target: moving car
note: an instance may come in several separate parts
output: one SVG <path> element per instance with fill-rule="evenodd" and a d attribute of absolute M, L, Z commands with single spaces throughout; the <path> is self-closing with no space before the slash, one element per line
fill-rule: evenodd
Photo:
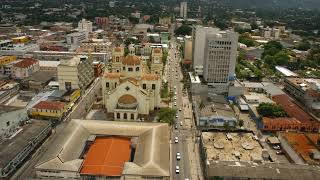
<path fill-rule="evenodd" d="M 176 143 L 180 142 L 178 141 L 178 137 L 175 137 L 175 143 Z"/>
<path fill-rule="evenodd" d="M 178 151 L 176 154 L 176 159 L 179 160 L 181 159 L 181 155 Z"/>
<path fill-rule="evenodd" d="M 180 111 L 182 111 L 181 107 L 179 110 Z"/>
<path fill-rule="evenodd" d="M 176 166 L 176 174 L 179 174 L 180 171 L 179 166 Z"/>

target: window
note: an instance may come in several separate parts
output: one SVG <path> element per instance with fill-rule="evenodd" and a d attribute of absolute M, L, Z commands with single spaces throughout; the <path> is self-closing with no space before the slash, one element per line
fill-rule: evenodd
<path fill-rule="evenodd" d="M 125 67 L 123 67 L 123 70 L 125 70 Z"/>
<path fill-rule="evenodd" d="M 117 86 L 117 82 L 115 82 L 115 89 Z"/>
<path fill-rule="evenodd" d="M 139 67 L 136 67 L 136 71 L 138 72 L 139 71 Z"/>
<path fill-rule="evenodd" d="M 152 84 L 152 89 L 156 89 L 156 85 L 154 84 Z"/>
<path fill-rule="evenodd" d="M 146 89 L 146 84 L 143 84 L 143 89 Z"/>
<path fill-rule="evenodd" d="M 124 113 L 124 119 L 127 119 L 127 113 Z"/>
<path fill-rule="evenodd" d="M 10 126 L 10 121 L 7 121 L 6 124 L 8 126 Z"/>
<path fill-rule="evenodd" d="M 116 57 L 116 62 L 119 62 L 119 57 Z"/>
<path fill-rule="evenodd" d="M 71 90 L 71 82 L 65 82 L 65 89 L 67 90 Z"/>
<path fill-rule="evenodd" d="M 131 119 L 134 120 L 134 114 L 131 114 Z"/>
<path fill-rule="evenodd" d="M 109 82 L 107 82 L 106 85 L 107 89 L 109 86 Z"/>
<path fill-rule="evenodd" d="M 117 113 L 117 119 L 120 119 L 120 113 Z"/>
<path fill-rule="evenodd" d="M 128 71 L 131 72 L 133 71 L 133 68 L 128 68 Z"/>

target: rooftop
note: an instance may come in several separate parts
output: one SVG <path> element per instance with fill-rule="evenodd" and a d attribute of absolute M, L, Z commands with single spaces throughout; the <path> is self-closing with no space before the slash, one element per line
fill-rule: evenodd
<path fill-rule="evenodd" d="M 122 60 L 122 64 L 125 65 L 133 66 L 138 65 L 140 65 L 140 60 L 138 56 L 133 55 L 129 55 L 127 56 Z"/>
<path fill-rule="evenodd" d="M 290 117 L 294 117 L 295 118 L 301 122 L 305 122 L 303 123 L 309 122 L 314 120 L 310 115 L 303 110 L 297 105 L 293 102 L 293 101 L 288 95 L 284 94 L 280 95 L 277 95 L 272 97 L 273 101 L 274 101 L 282 107 Z"/>
<path fill-rule="evenodd" d="M 276 163 L 265 163 L 259 164 L 251 162 L 245 162 L 223 161 L 209 161 L 208 175 L 210 177 L 236 177 L 240 179 L 275 179 L 292 180 L 315 179 L 320 179 L 320 166 L 312 166 L 292 164 L 286 163 L 288 164 Z"/>
<path fill-rule="evenodd" d="M 126 162 L 130 160 L 131 147 L 130 146 L 130 139 L 121 137 L 108 137 L 104 138 L 100 137 L 95 139 L 94 143 L 91 145 L 89 150 L 86 156 L 80 172 L 82 174 L 94 175 L 113 176 L 121 176 L 124 164 Z"/>
<path fill-rule="evenodd" d="M 11 160 L 28 145 L 30 141 L 31 141 L 42 131 L 46 128 L 46 127 L 51 126 L 49 121 L 35 120 L 31 120 L 31 123 L 26 125 L 22 126 L 22 130 L 16 135 L 10 139 L 5 140 L 5 141 L 0 144 L 0 168 L 4 166 L 6 164 Z"/>
<path fill-rule="evenodd" d="M 167 124 L 163 123 L 148 123 L 126 122 L 92 120 L 88 121 L 84 120 L 71 120 L 63 129 L 63 131 L 57 135 L 57 137 L 53 142 L 51 147 L 47 150 L 42 158 L 37 162 L 36 169 L 41 170 L 45 170 L 47 169 L 60 171 L 59 170 L 79 172 L 83 161 L 80 157 L 88 137 L 92 135 L 109 135 L 131 137 L 138 137 L 138 140 L 133 162 L 125 162 L 122 174 L 150 176 L 170 176 L 169 163 L 170 165 L 169 152 L 169 128 Z"/>
<path fill-rule="evenodd" d="M 206 150 L 207 158 L 208 161 L 214 160 L 219 161 L 247 161 L 245 162 L 251 161 L 256 158 L 262 159 L 262 148 L 258 141 L 254 140 L 252 133 L 233 133 L 211 132 L 203 132 L 202 134 L 204 146 Z M 233 140 L 228 140 L 227 136 L 232 139 Z"/>
<path fill-rule="evenodd" d="M 37 63 L 38 61 L 34 59 L 28 58 L 26 59 L 21 60 L 23 61 L 18 62 L 13 65 L 15 67 L 22 68 L 26 68 L 32 66 L 32 65 Z"/>
<path fill-rule="evenodd" d="M 66 103 L 55 101 L 40 101 L 40 102 L 33 106 L 33 108 L 40 109 L 56 110 L 60 110 L 64 108 L 65 104 Z"/>
<path fill-rule="evenodd" d="M 297 153 L 301 156 L 306 163 L 311 164 L 320 164 L 320 160 L 316 160 L 311 158 L 310 156 L 312 151 L 314 150 L 318 150 L 316 146 L 313 141 L 309 139 L 307 135 L 303 133 L 289 132 L 281 132 L 281 136 L 284 137 L 289 144 L 295 151 Z M 311 134 L 311 136 L 317 137 L 319 140 L 320 136 L 319 134 L 318 134 Z"/>
<path fill-rule="evenodd" d="M 4 105 L 0 105 L 0 114 L 1 114 L 14 111 L 23 109 L 25 108 L 20 107 L 10 106 Z"/>
<path fill-rule="evenodd" d="M 65 59 L 61 60 L 59 65 L 58 66 L 62 65 L 67 66 L 76 66 L 81 63 L 82 60 L 86 60 L 89 58 L 86 56 L 81 55 L 77 55 L 69 59 Z"/>
<path fill-rule="evenodd" d="M 275 67 L 276 69 L 277 70 L 285 76 L 290 77 L 291 76 L 296 77 L 299 75 L 295 73 L 284 67 L 280 66 L 277 66 Z"/>

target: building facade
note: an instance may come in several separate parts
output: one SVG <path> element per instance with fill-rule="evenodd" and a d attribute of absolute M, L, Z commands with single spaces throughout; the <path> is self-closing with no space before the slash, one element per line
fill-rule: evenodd
<path fill-rule="evenodd" d="M 181 2 L 180 5 L 180 17 L 186 19 L 187 17 L 187 2 Z"/>
<path fill-rule="evenodd" d="M 66 105 L 64 102 L 52 101 L 41 101 L 32 107 L 29 113 L 32 118 L 48 119 L 52 119 L 59 120 L 65 115 L 66 109 Z"/>
<path fill-rule="evenodd" d="M 76 47 L 80 45 L 82 41 L 84 41 L 88 39 L 88 38 L 85 31 L 78 31 L 80 32 L 75 32 L 67 35 L 66 38 L 67 44 L 71 46 L 72 47 Z"/>
<path fill-rule="evenodd" d="M 22 61 L 18 62 L 13 65 L 12 77 L 16 79 L 21 79 L 26 78 L 30 76 L 34 73 L 38 71 L 39 71 L 40 67 L 39 65 L 39 61 L 38 60 L 27 58 L 29 59 L 23 59 Z"/>
<path fill-rule="evenodd" d="M 237 51 L 238 35 L 237 33 L 229 31 L 220 31 L 213 34 L 208 34 L 206 38 L 205 50 L 204 69 L 203 75 L 205 80 L 210 88 L 211 88 L 213 93 L 221 94 L 222 93 L 227 93 L 229 88 L 230 82 L 234 81 L 235 71 L 236 55 Z"/>
<path fill-rule="evenodd" d="M 124 56 L 124 48 L 118 47 L 113 50 L 112 67 L 104 76 L 102 82 L 103 98 L 105 107 L 108 113 L 112 113 L 115 120 L 129 120 L 133 121 L 137 120 L 139 116 L 147 116 L 152 111 L 160 107 L 160 100 L 161 78 L 163 66 L 162 61 L 162 49 L 158 48 L 153 49 L 152 52 L 151 59 L 147 60 L 135 55 L 135 50 L 132 45 L 129 49 L 129 55 Z M 148 65 L 147 61 L 150 61 L 150 68 Z"/>
<path fill-rule="evenodd" d="M 59 65 L 58 66 L 58 73 L 59 89 L 62 90 L 67 90 L 78 89 L 85 90 L 90 84 L 94 79 L 94 75 L 92 63 L 90 59 L 88 57 L 84 56 L 76 56 L 70 59 L 61 60 Z"/>

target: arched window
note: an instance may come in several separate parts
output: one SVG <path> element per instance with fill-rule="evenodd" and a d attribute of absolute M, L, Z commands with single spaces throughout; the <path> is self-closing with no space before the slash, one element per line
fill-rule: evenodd
<path fill-rule="evenodd" d="M 127 113 L 124 113 L 124 119 L 127 119 Z"/>
<path fill-rule="evenodd" d="M 117 119 L 120 119 L 120 113 L 117 113 Z"/>
<path fill-rule="evenodd" d="M 131 114 L 131 119 L 134 120 L 134 114 Z"/>
<path fill-rule="evenodd" d="M 139 70 L 139 67 L 136 67 L 136 72 L 140 71 Z"/>
<path fill-rule="evenodd" d="M 119 57 L 116 57 L 116 62 L 119 62 Z"/>

